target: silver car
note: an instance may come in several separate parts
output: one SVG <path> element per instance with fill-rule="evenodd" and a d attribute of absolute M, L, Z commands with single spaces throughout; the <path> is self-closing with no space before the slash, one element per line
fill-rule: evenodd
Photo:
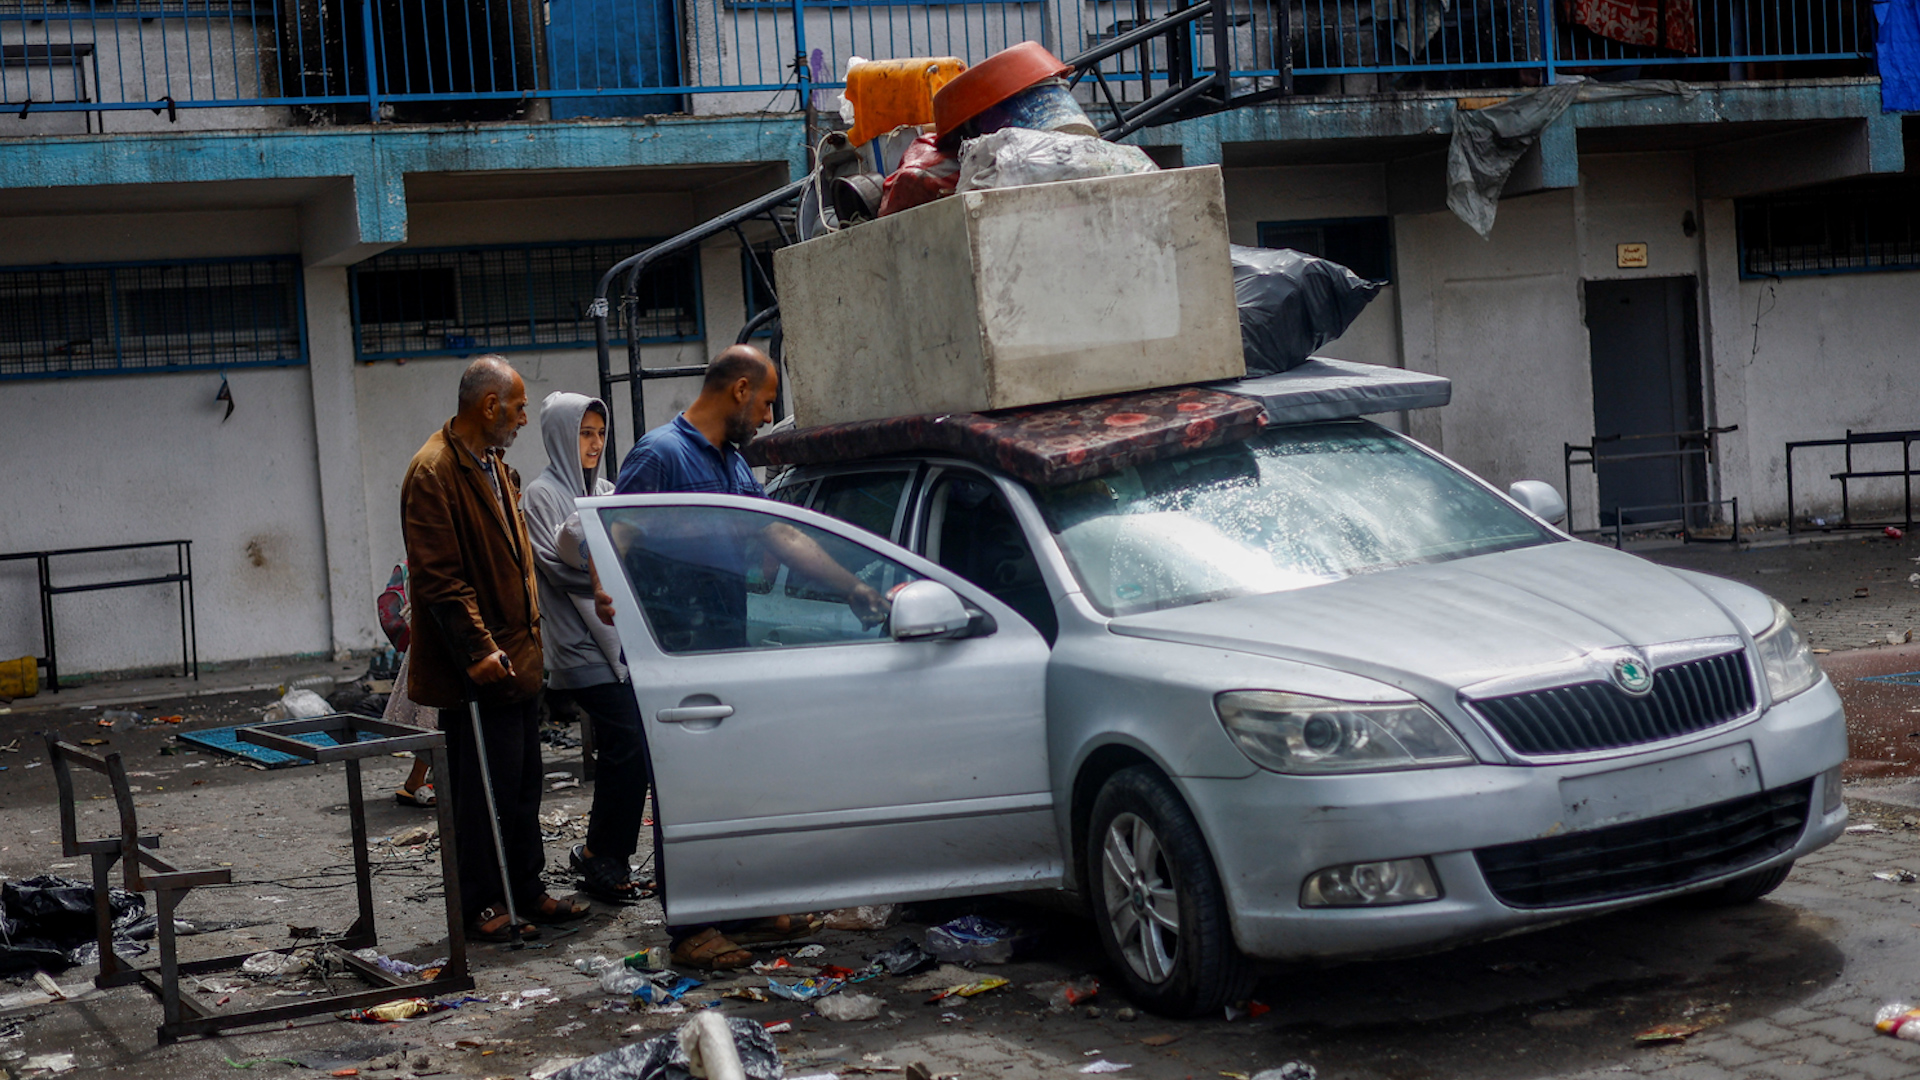
<path fill-rule="evenodd" d="M 1499 935 L 1691 892 L 1729 903 L 1757 899 L 1844 828 L 1842 706 L 1785 609 L 1754 589 L 1576 541 L 1547 523 L 1564 512 L 1545 484 L 1503 494 L 1410 439 L 1362 419 L 1271 426 L 1254 438 L 1051 488 L 1024 484 L 981 464 L 940 456 L 886 458 L 789 471 L 767 501 L 723 496 L 615 496 L 582 501 L 592 552 L 612 593 L 652 751 L 663 834 L 664 901 L 671 923 L 1057 886 L 1081 890 L 1130 997 L 1164 1014 L 1206 1013 L 1247 995 L 1259 961 L 1378 957 Z M 883 623 L 847 602 L 855 578 L 892 599 Z"/>

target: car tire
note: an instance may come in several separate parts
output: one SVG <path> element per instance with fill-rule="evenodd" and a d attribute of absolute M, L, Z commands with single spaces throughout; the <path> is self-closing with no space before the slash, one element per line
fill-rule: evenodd
<path fill-rule="evenodd" d="M 1737 877 L 1715 888 L 1691 895 L 1688 899 L 1697 906 L 1710 908 L 1736 906 L 1756 902 L 1779 887 L 1786 879 L 1793 868 L 1793 862 L 1789 861 L 1780 865 Z"/>
<path fill-rule="evenodd" d="M 1218 1013 L 1224 1006 L 1247 998 L 1254 981 L 1254 968 L 1234 943 L 1223 889 L 1198 823 L 1172 786 L 1151 766 L 1132 766 L 1109 777 L 1094 800 L 1085 845 L 1088 894 L 1103 947 L 1120 974 L 1129 997 L 1147 1010 L 1166 1016 L 1184 1017 Z"/>

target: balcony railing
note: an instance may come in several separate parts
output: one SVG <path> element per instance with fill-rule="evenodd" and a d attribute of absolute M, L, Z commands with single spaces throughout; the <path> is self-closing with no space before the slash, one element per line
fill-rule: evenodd
<path fill-rule="evenodd" d="M 0 0 L 0 92 L 18 122 L 0 113 L 0 135 L 112 126 L 258 127 L 266 124 L 789 111 L 808 101 L 827 108 L 853 56 L 956 55 L 973 62 L 1021 40 L 1038 40 L 1064 57 L 1095 47 L 1189 0 L 217 0 Z M 1240 87 L 1277 87 L 1290 74 L 1295 92 L 1536 85 L 1568 71 L 1619 77 L 1654 68 L 1695 80 L 1871 73 L 1872 0 L 1221 0 L 1231 4 L 1227 18 L 1190 23 L 1185 49 L 1161 37 L 1102 62 L 1105 85 L 1134 101 L 1167 82 L 1172 64 L 1203 74 L 1215 60 L 1214 27 L 1222 26 Z"/>

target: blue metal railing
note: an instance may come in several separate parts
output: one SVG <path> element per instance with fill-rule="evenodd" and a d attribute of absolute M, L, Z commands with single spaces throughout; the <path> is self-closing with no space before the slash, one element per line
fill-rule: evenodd
<path fill-rule="evenodd" d="M 1069 57 L 1176 9 L 1190 0 L 233 0 L 0 0 L 0 90 L 7 109 L 23 119 L 62 113 L 74 126 L 163 126 L 196 109 L 286 108 L 283 116 L 204 116 L 197 126 L 254 126 L 305 121 L 484 119 L 526 115 L 528 103 L 543 100 L 551 117 L 792 110 L 808 100 L 827 108 L 852 59 L 954 54 L 973 62 L 1021 40 L 1036 40 Z M 1298 92 L 1359 91 L 1415 86 L 1532 85 L 1560 73 L 1695 64 L 1694 78 L 1778 77 L 1790 62 L 1816 74 L 1869 73 L 1874 38 L 1869 0 L 1224 0 L 1231 73 L 1243 88 L 1277 86 L 1290 71 Z M 1170 64 L 1208 73 L 1216 55 L 1211 18 L 1190 23 L 1184 49 L 1159 37 L 1102 61 L 1104 83 L 1137 102 L 1169 81 Z M 0 114 L 0 135 L 39 133 L 49 121 L 9 130 Z"/>

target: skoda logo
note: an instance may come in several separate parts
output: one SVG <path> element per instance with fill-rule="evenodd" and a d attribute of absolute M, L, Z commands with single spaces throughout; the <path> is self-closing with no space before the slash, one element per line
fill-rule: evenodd
<path fill-rule="evenodd" d="M 1612 666 L 1612 679 L 1623 691 L 1636 696 L 1643 695 L 1651 690 L 1653 682 L 1653 673 L 1647 664 L 1637 657 L 1619 657 Z"/>

